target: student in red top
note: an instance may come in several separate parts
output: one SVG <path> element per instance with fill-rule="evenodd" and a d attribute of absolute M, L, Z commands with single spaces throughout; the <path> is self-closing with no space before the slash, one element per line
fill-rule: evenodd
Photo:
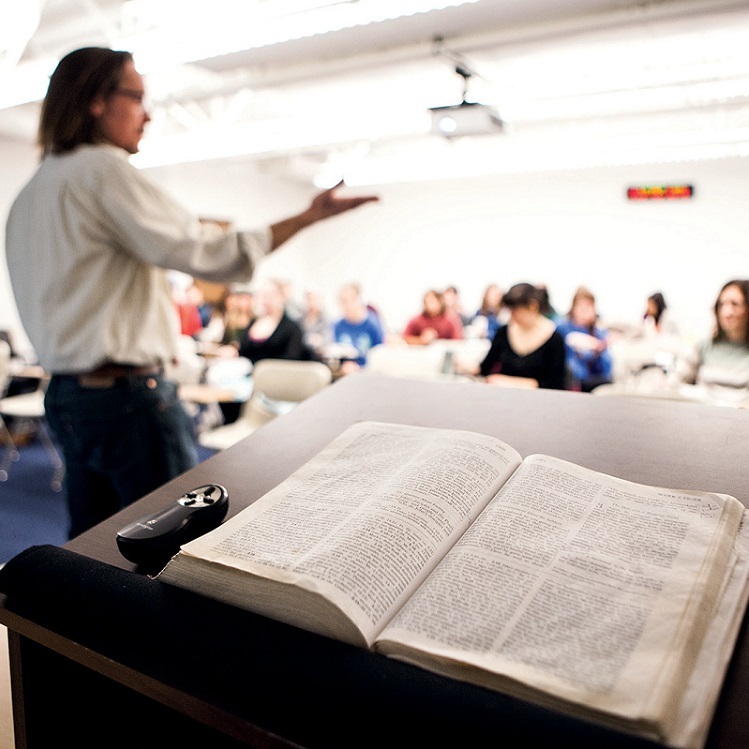
<path fill-rule="evenodd" d="M 437 339 L 463 339 L 463 327 L 462 322 L 457 314 L 446 307 L 442 295 L 439 291 L 432 289 L 426 292 L 423 299 L 423 308 L 421 313 L 410 320 L 405 328 L 403 336 L 407 343 L 414 345 L 426 345 Z"/>

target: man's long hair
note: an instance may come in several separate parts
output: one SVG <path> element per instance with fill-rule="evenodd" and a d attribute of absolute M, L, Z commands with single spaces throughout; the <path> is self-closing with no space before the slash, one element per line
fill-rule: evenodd
<path fill-rule="evenodd" d="M 96 124 L 90 110 L 92 101 L 98 96 L 106 97 L 117 89 L 125 62 L 132 59 L 132 53 L 96 47 L 86 47 L 71 52 L 61 59 L 51 77 L 46 95 L 42 105 L 37 141 L 41 149 L 42 158 L 50 154 L 58 154 L 73 150 L 81 144 L 97 142 Z"/>

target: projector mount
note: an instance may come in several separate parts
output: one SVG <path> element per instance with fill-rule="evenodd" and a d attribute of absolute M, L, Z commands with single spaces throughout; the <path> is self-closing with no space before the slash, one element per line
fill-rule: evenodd
<path fill-rule="evenodd" d="M 462 103 L 467 104 L 469 103 L 467 99 L 470 79 L 476 77 L 481 78 L 481 76 L 472 69 L 463 56 L 456 52 L 447 49 L 444 45 L 444 39 L 441 37 L 434 37 L 435 50 L 434 54 L 448 60 L 453 66 L 455 73 L 463 78 Z"/>

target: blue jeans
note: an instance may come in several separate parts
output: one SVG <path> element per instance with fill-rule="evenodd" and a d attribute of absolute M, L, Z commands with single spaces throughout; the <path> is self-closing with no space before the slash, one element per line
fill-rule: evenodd
<path fill-rule="evenodd" d="M 104 386 L 86 386 L 74 375 L 52 375 L 46 392 L 45 403 L 47 420 L 61 446 L 65 463 L 65 487 L 70 518 L 69 538 L 76 536 L 195 465 L 197 454 L 192 423 L 178 398 L 176 384 L 157 375 L 119 377 Z"/>

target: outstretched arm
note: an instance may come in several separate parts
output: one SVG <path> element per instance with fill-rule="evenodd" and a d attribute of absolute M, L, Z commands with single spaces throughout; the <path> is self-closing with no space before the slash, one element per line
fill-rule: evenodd
<path fill-rule="evenodd" d="M 272 246 L 274 250 L 302 229 L 321 220 L 337 215 L 357 207 L 365 203 L 380 200 L 377 196 L 372 195 L 346 198 L 336 195 L 336 191 L 343 184 L 343 180 L 333 187 L 317 195 L 307 209 L 301 213 L 271 225 L 273 240 Z"/>

